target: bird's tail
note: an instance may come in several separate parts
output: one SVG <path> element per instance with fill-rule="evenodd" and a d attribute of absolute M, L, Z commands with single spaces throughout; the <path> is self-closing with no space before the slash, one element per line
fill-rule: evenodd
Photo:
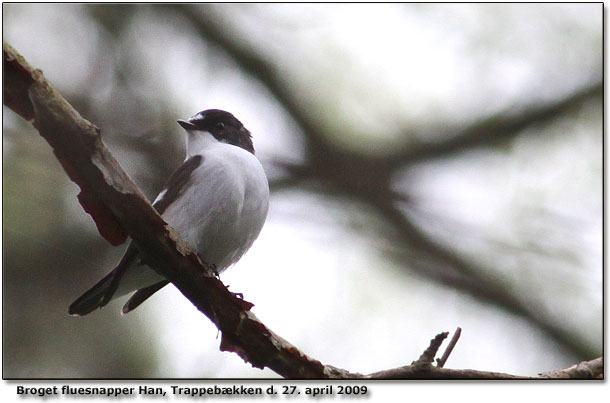
<path fill-rule="evenodd" d="M 69 315 L 74 315 L 83 316 L 88 314 L 98 308 L 105 306 L 111 299 L 112 295 L 116 289 L 113 280 L 116 271 L 112 271 L 95 285 L 70 305 L 69 310 Z"/>
<path fill-rule="evenodd" d="M 110 300 L 120 295 L 115 295 L 120 281 L 125 274 L 127 270 L 137 259 L 137 248 L 133 242 L 131 242 L 117 267 L 90 289 L 86 292 L 70 305 L 69 310 L 70 315 L 84 316 L 90 313 L 96 309 L 105 306 Z"/>

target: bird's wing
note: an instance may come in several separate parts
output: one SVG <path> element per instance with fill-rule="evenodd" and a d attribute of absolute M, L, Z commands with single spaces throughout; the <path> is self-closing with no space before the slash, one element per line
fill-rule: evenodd
<path fill-rule="evenodd" d="M 197 155 L 188 159 L 174 172 L 166 183 L 163 189 L 157 197 L 153 204 L 153 205 L 159 214 L 163 214 L 169 205 L 175 201 L 182 193 L 187 183 L 189 182 L 192 172 L 201 165 L 203 158 L 201 155 Z"/>
<path fill-rule="evenodd" d="M 203 159 L 202 155 L 196 155 L 186 160 L 171 176 L 164 187 L 154 202 L 153 205 L 159 214 L 163 214 L 168 207 L 182 194 L 191 177 L 192 172 L 198 168 L 201 164 Z M 138 290 L 134 294 L 128 301 L 122 309 L 122 313 L 125 314 L 131 311 L 137 307 L 156 292 L 169 283 L 166 279 L 154 284 Z"/>
<path fill-rule="evenodd" d="M 115 269 L 75 301 L 69 308 L 69 313 L 75 315 L 85 315 L 100 307 L 105 306 L 114 296 L 123 277 L 129 268 L 134 266 L 139 258 L 139 252 L 133 240 Z M 190 179 L 192 172 L 201 165 L 203 158 L 200 154 L 188 159 L 171 175 L 164 188 L 153 204 L 160 215 L 181 195 Z M 123 312 L 126 313 L 134 309 L 155 292 L 167 284 L 166 280 L 138 290 L 124 307 Z"/>

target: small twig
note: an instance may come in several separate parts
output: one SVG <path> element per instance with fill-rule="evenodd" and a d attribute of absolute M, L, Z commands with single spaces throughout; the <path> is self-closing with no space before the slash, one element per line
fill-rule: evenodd
<path fill-rule="evenodd" d="M 429 347 L 423 352 L 419 359 L 412 363 L 412 365 L 421 364 L 432 364 L 437 353 L 442 343 L 447 337 L 449 334 L 449 332 L 444 332 L 435 336 L 435 338 L 431 340 Z"/>
<path fill-rule="evenodd" d="M 452 352 L 460 337 L 461 333 L 461 328 L 457 327 L 443 355 L 440 359 L 437 359 L 437 366 L 441 368 L 445 366 L 444 365 Z"/>

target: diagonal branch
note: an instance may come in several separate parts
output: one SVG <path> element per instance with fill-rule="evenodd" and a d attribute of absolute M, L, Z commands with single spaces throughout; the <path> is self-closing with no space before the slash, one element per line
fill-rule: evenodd
<path fill-rule="evenodd" d="M 79 115 L 72 107 L 44 78 L 41 71 L 35 70 L 9 45 L 3 42 L 4 92 L 4 103 L 34 125 L 51 146 L 68 174 L 83 189 L 87 189 L 89 201 L 94 200 L 108 211 L 113 220 L 112 224 L 129 234 L 137 244 L 148 264 L 168 279 L 203 313 L 222 331 L 221 350 L 235 352 L 258 368 L 268 367 L 284 377 L 305 378 L 325 378 L 329 376 L 321 362 L 308 357 L 286 341 L 277 336 L 250 312 L 251 304 L 238 298 L 229 291 L 184 243 L 176 233 L 166 224 L 123 170 L 103 143 L 98 129 Z M 99 227 L 100 215 L 92 215 Z"/>
<path fill-rule="evenodd" d="M 128 233 L 137 244 L 147 263 L 170 281 L 205 315 L 222 331 L 221 350 L 234 352 L 257 368 L 268 367 L 282 376 L 293 378 L 352 378 L 365 379 L 388 378 L 425 378 L 498 379 L 518 378 L 513 375 L 480 371 L 446 369 L 431 365 L 445 335 L 437 336 L 422 357 L 412 365 L 365 375 L 354 373 L 327 365 L 309 357 L 266 327 L 250 310 L 253 305 L 236 297 L 214 276 L 212 270 L 197 257 L 162 219 L 119 165 L 102 141 L 99 130 L 79 114 L 46 80 L 40 70 L 35 70 L 9 44 L 3 43 L 4 104 L 32 123 L 51 146 L 69 176 L 87 193 L 88 202 L 94 201 L 108 213 L 92 215 L 98 226 L 117 227 L 117 233 Z M 562 377 L 603 377 L 603 362 L 601 358 L 591 363 L 580 363 L 578 371 L 558 371 Z"/>
<path fill-rule="evenodd" d="M 453 350 L 459 339 L 461 335 L 461 329 L 459 326 L 454 333 L 445 351 L 442 356 L 442 357 L 437 359 L 437 366 L 440 367 L 444 367 L 444 366 L 446 362 Z"/>

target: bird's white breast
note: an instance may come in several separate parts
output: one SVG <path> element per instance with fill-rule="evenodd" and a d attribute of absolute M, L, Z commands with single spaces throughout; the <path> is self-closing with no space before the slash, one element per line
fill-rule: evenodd
<path fill-rule="evenodd" d="M 267 178 L 259 161 L 254 155 L 238 147 L 220 142 L 206 144 L 201 154 L 203 158 L 200 166 L 192 172 L 191 177 L 184 191 L 176 201 L 170 205 L 164 213 L 163 218 L 180 233 L 187 243 L 196 250 L 206 263 L 215 264 L 219 272 L 236 262 L 249 248 L 258 236 L 266 219 L 269 193 Z"/>

